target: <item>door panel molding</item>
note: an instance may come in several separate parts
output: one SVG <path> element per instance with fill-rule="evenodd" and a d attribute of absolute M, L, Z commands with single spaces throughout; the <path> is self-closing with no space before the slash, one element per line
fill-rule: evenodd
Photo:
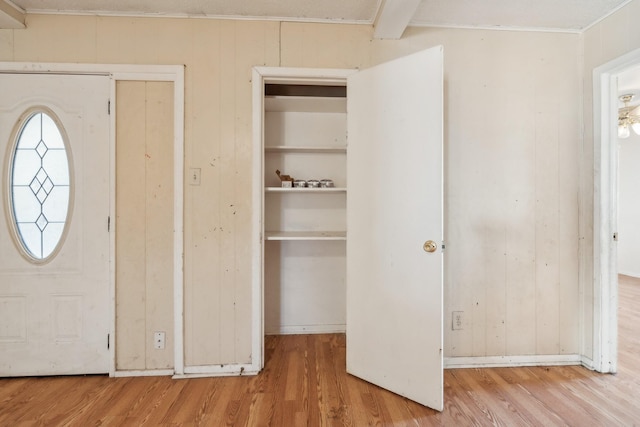
<path fill-rule="evenodd" d="M 109 211 L 109 117 L 104 106 L 109 97 L 110 77 L 94 75 L 30 74 L 12 73 L 0 76 L 3 98 L 0 120 L 2 128 L 0 144 L 5 152 L 3 194 L 6 228 L 2 227 L 3 246 L 0 266 L 3 276 L 1 290 L 4 295 L 21 294 L 26 296 L 26 340 L 23 345 L 4 345 L 2 351 L 2 373 L 8 376 L 109 373 L 110 355 L 106 340 L 109 330 L 109 234 L 101 226 Z M 30 100 L 29 105 L 10 108 L 26 98 Z M 8 319 L 5 313 L 2 324 L 11 326 L 15 319 Z"/>

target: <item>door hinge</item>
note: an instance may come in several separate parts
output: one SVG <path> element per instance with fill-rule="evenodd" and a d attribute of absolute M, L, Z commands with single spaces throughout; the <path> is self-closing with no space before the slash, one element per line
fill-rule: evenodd
<path fill-rule="evenodd" d="M 445 243 L 446 242 L 442 241 L 442 244 L 441 249 L 442 247 L 442 252 L 446 251 L 445 250 Z"/>
<path fill-rule="evenodd" d="M 111 109 L 110 110 L 111 103 L 110 99 L 109 101 L 108 99 L 108 115 L 110 115 Z"/>
<path fill-rule="evenodd" d="M 110 334 L 107 334 L 107 349 L 110 349 Z"/>
<path fill-rule="evenodd" d="M 618 234 L 619 233 L 615 232 L 613 234 L 613 240 L 617 242 L 618 240 Z"/>
<path fill-rule="evenodd" d="M 107 231 L 110 232 L 110 216 L 108 216 L 107 225 Z"/>

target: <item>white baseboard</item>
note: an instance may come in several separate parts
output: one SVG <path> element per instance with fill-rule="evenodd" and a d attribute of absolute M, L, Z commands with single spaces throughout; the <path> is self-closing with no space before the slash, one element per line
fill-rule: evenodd
<path fill-rule="evenodd" d="M 581 365 L 588 369 L 593 370 L 597 369 L 595 367 L 594 361 L 592 359 L 585 356 L 582 356 L 581 359 Z"/>
<path fill-rule="evenodd" d="M 175 374 L 173 369 L 164 370 L 127 370 L 117 371 L 112 375 L 115 377 L 126 377 L 147 376 L 171 376 Z"/>
<path fill-rule="evenodd" d="M 620 270 L 619 269 L 618 274 L 628 276 L 635 278 L 640 278 L 640 273 L 636 272 L 624 271 Z"/>
<path fill-rule="evenodd" d="M 578 355 L 573 354 L 571 355 L 536 355 L 514 356 L 493 356 L 471 357 L 444 357 L 444 369 L 465 368 L 480 368 L 503 367 L 543 366 L 580 365 L 583 363 L 582 358 Z"/>
<path fill-rule="evenodd" d="M 265 332 L 266 335 L 284 335 L 307 334 L 341 333 L 346 333 L 346 325 L 342 324 L 330 324 L 328 325 L 305 325 L 283 326 L 273 329 L 268 328 Z"/>
<path fill-rule="evenodd" d="M 229 364 L 227 365 L 215 365 L 189 366 L 184 368 L 184 374 L 173 375 L 173 379 L 197 378 L 206 377 L 240 376 L 241 375 L 255 375 L 260 372 L 252 364 Z"/>
<path fill-rule="evenodd" d="M 591 359 L 577 355 L 527 355 L 525 356 L 489 356 L 467 357 L 444 357 L 444 369 L 467 368 L 517 367 L 530 366 L 557 366 L 580 365 L 593 370 L 595 365 Z M 117 371 L 112 375 L 116 377 L 155 376 L 171 376 L 175 379 L 228 376 L 255 375 L 259 373 L 251 364 L 231 364 L 227 365 L 210 365 L 185 367 L 184 374 L 174 375 L 174 370 L 127 370 Z M 299 333 L 331 333 L 323 331 L 319 332 L 287 332 L 290 334 Z M 286 331 L 279 334 L 286 334 Z"/>

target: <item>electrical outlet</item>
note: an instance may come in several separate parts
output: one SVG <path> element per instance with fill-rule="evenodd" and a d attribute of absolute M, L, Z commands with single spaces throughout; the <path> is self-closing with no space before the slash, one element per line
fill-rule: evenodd
<path fill-rule="evenodd" d="M 161 331 L 157 331 L 159 332 L 154 332 L 154 349 L 164 349 L 165 347 L 165 332 Z"/>
<path fill-rule="evenodd" d="M 453 312 L 452 313 L 452 330 L 462 330 L 463 328 L 464 320 L 463 316 L 464 312 L 462 311 L 455 311 Z"/>

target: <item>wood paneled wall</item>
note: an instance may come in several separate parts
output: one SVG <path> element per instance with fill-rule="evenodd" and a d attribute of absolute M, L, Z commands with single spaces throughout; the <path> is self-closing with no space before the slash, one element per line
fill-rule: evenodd
<path fill-rule="evenodd" d="M 202 168 L 202 182 L 200 186 L 188 186 L 185 195 L 185 366 L 197 366 L 214 364 L 247 363 L 251 361 L 251 187 L 252 180 L 251 71 L 253 65 L 277 65 L 279 24 L 274 22 L 192 21 L 194 25 L 192 39 L 184 40 L 193 51 L 186 68 L 186 167 Z"/>
<path fill-rule="evenodd" d="M 575 354 L 579 351 L 578 256 L 578 191 L 580 132 L 580 108 L 567 100 L 580 98 L 579 39 L 578 35 L 522 32 L 437 31 L 439 40 L 445 47 L 445 233 L 447 244 L 445 263 L 445 356 L 552 355 Z M 462 329 L 452 330 L 453 311 L 463 311 Z M 416 29 L 409 33 L 409 39 L 425 37 L 428 33 Z"/>
<path fill-rule="evenodd" d="M 373 40 L 370 26 L 223 20 L 28 15 L 26 30 L 0 30 L 0 61 L 20 61 L 158 64 L 185 64 L 185 170 L 201 168 L 201 185 L 193 186 L 185 179 L 185 361 L 187 366 L 250 362 L 251 358 L 250 282 L 252 145 L 251 69 L 252 65 L 362 68 L 439 44 L 445 45 L 445 161 L 446 203 L 445 356 L 568 354 L 579 352 L 578 218 L 580 162 L 583 155 L 580 98 L 589 91 L 582 87 L 581 36 L 575 34 L 427 28 L 409 28 L 401 41 Z M 464 311 L 463 330 L 451 331 L 451 311 Z M 165 323 L 170 321 L 172 309 L 157 308 Z M 130 349 L 147 346 L 133 337 Z"/>
<path fill-rule="evenodd" d="M 173 82 L 118 81 L 116 87 L 116 222 L 116 370 L 138 370 L 173 368 L 173 139 Z M 156 331 L 165 333 L 165 349 L 154 349 L 153 336 Z"/>

